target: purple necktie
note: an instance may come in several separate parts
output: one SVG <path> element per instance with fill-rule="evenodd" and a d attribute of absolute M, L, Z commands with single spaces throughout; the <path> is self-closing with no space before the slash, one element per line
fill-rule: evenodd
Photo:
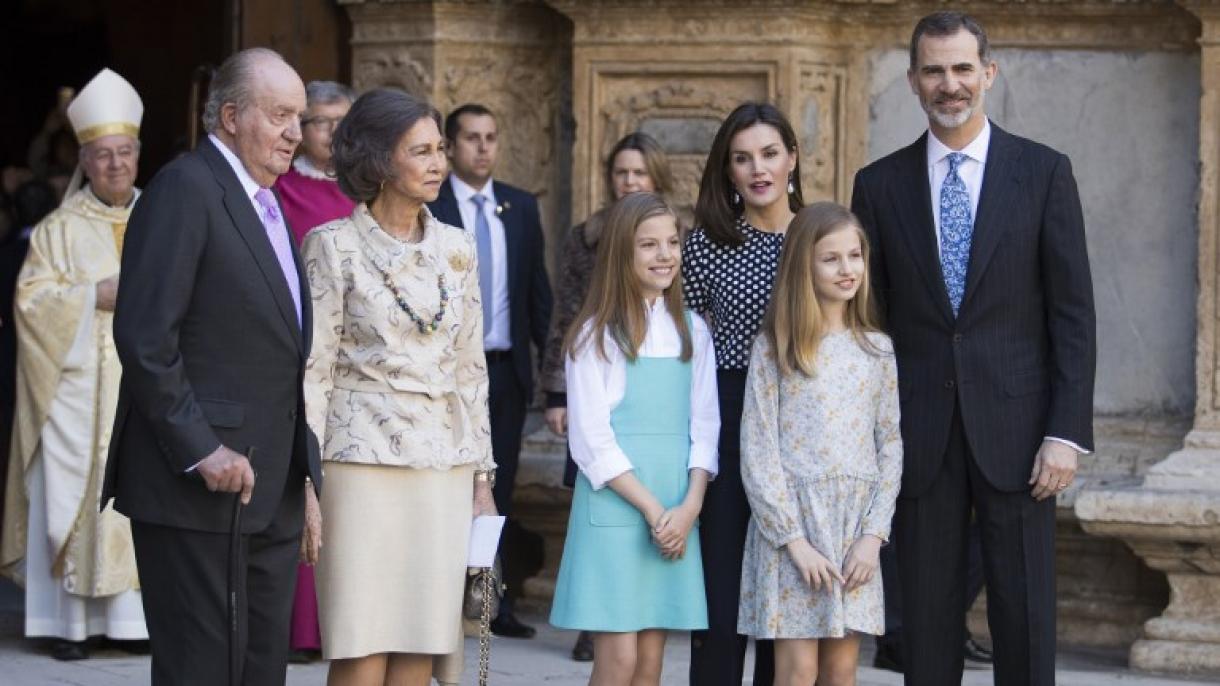
<path fill-rule="evenodd" d="M 301 303 L 299 278 L 293 257 L 287 228 L 284 223 L 276 200 L 272 192 L 266 188 L 260 188 L 253 197 L 261 208 L 260 217 L 292 296 L 299 325 L 301 324 Z"/>

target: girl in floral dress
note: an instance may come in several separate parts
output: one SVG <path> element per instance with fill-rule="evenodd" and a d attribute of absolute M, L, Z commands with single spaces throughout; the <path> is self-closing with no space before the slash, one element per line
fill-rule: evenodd
<path fill-rule="evenodd" d="M 776 684 L 854 685 L 860 633 L 881 634 L 884 630 L 883 594 L 878 565 L 879 548 L 887 541 L 901 479 L 902 460 L 896 366 L 890 339 L 878 330 L 870 306 L 867 240 L 855 216 L 834 203 L 816 203 L 801 210 L 790 224 L 771 303 L 752 350 L 741 429 L 742 477 L 752 510 L 745 550 L 738 631 L 756 638 L 775 639 Z"/>

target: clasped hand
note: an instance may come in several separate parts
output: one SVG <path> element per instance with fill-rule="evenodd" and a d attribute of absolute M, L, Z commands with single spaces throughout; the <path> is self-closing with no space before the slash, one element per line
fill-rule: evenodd
<path fill-rule="evenodd" d="M 663 557 L 670 560 L 681 559 L 685 554 L 687 538 L 698 516 L 698 509 L 687 505 L 683 504 L 664 511 L 650 523 L 650 531 L 653 542 L 659 547 Z"/>
<path fill-rule="evenodd" d="M 843 585 L 845 592 L 851 592 L 871 581 L 879 566 L 879 551 L 882 540 L 872 535 L 864 535 L 855 541 L 848 550 L 842 572 L 827 558 L 819 552 L 803 537 L 787 544 L 787 550 L 802 579 L 814 589 L 819 590 L 824 584 L 828 589 L 834 580 Z"/>

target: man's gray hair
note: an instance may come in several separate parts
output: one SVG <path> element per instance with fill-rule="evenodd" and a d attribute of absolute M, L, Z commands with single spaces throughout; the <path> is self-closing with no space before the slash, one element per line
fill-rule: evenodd
<path fill-rule="evenodd" d="M 316 105 L 328 105 L 343 101 L 349 104 L 354 103 L 356 97 L 353 89 L 343 84 L 333 81 L 314 80 L 309 82 L 306 87 L 307 108 Z"/>
<path fill-rule="evenodd" d="M 272 59 L 283 62 L 282 55 L 268 48 L 257 47 L 240 51 L 227 58 L 214 73 L 210 85 L 202 116 L 202 121 L 205 131 L 213 133 L 221 129 L 221 111 L 226 104 L 235 104 L 239 110 L 253 103 L 251 89 L 255 67 L 261 60 Z"/>

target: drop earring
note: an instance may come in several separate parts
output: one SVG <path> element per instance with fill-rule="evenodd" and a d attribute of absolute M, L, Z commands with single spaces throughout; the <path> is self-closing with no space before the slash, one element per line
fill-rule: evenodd
<path fill-rule="evenodd" d="M 787 191 L 789 195 L 795 193 L 795 188 L 793 180 L 793 176 L 790 174 L 787 187 Z"/>
<path fill-rule="evenodd" d="M 733 204 L 736 205 L 741 204 L 741 198 L 738 192 L 734 190 L 733 197 Z"/>

